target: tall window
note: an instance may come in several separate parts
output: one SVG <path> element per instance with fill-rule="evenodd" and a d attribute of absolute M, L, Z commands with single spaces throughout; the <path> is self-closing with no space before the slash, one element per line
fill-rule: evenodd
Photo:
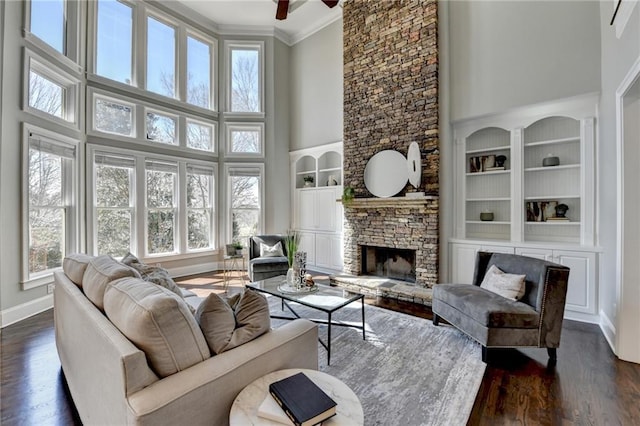
<path fill-rule="evenodd" d="M 261 232 L 262 223 L 262 172 L 261 168 L 239 168 L 234 167 L 229 169 L 228 174 L 228 180 L 229 202 L 230 209 L 229 214 L 229 220 L 231 227 L 230 231 L 231 241 L 245 242 L 249 236 L 257 234 Z"/>
<path fill-rule="evenodd" d="M 177 164 L 158 160 L 146 160 L 146 192 L 147 222 L 146 226 L 147 232 L 147 254 L 173 253 L 177 251 L 176 243 L 177 197 Z"/>
<path fill-rule="evenodd" d="M 230 103 L 229 107 L 231 112 L 262 112 L 262 50 L 260 45 L 252 45 L 242 46 L 231 45 L 228 50 L 228 58 L 230 70 Z"/>
<path fill-rule="evenodd" d="M 29 75 L 29 89 L 28 98 L 29 106 L 38 110 L 59 118 L 63 118 L 63 106 L 65 102 L 65 88 L 40 74 L 36 71 L 30 68 Z"/>
<path fill-rule="evenodd" d="M 188 35 L 187 40 L 187 90 L 186 99 L 187 103 L 205 108 L 211 108 L 211 97 L 212 89 L 211 84 L 212 80 L 211 71 L 211 45 L 201 41 Z"/>
<path fill-rule="evenodd" d="M 186 121 L 187 131 L 187 147 L 189 148 L 211 152 L 215 151 L 214 139 L 215 133 L 213 125 L 197 122 L 189 119 Z"/>
<path fill-rule="evenodd" d="M 99 0 L 97 6 L 96 65 L 96 73 L 100 75 L 122 83 L 131 84 L 132 80 L 132 45 L 133 11 L 130 6 L 114 0 Z"/>
<path fill-rule="evenodd" d="M 214 211 L 213 207 L 214 189 L 213 169 L 189 164 L 187 168 L 187 246 L 189 250 L 205 249 L 213 247 Z"/>
<path fill-rule="evenodd" d="M 94 96 L 94 105 L 93 128 L 98 131 L 126 136 L 133 136 L 134 112 L 134 105 L 110 98 L 99 96 Z"/>
<path fill-rule="evenodd" d="M 134 247 L 132 243 L 134 215 L 134 182 L 135 160 L 129 157 L 110 154 L 97 153 L 94 158 L 95 199 L 96 223 L 96 247 L 98 255 L 107 254 L 117 257 L 122 257 Z"/>
<path fill-rule="evenodd" d="M 27 270 L 29 278 L 46 273 L 61 266 L 68 249 L 73 247 L 72 240 L 73 236 L 72 209 L 75 204 L 73 186 L 73 177 L 75 150 L 73 146 L 60 142 L 46 139 L 38 135 L 30 135 L 28 145 L 28 265 Z"/>
<path fill-rule="evenodd" d="M 161 22 L 156 18 L 149 16 L 147 19 L 147 65 L 146 86 L 147 90 L 163 95 L 174 98 L 175 96 L 175 82 L 176 60 L 175 56 L 176 36 L 176 29 L 168 25 Z"/>
<path fill-rule="evenodd" d="M 31 0 L 30 7 L 30 32 L 61 53 L 65 55 L 65 41 L 66 25 L 65 0 Z"/>
<path fill-rule="evenodd" d="M 254 156 L 263 154 L 263 141 L 264 125 L 261 123 L 254 124 L 248 123 L 226 123 L 227 147 L 227 153 L 233 155 Z"/>

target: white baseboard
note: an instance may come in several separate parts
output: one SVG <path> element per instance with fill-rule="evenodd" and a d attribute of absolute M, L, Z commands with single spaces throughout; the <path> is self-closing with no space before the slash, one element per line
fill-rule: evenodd
<path fill-rule="evenodd" d="M 616 354 L 615 342 L 616 330 L 615 326 L 613 323 L 604 311 L 600 310 L 600 322 L 599 324 L 602 331 L 614 354 Z"/>
<path fill-rule="evenodd" d="M 175 268 L 168 269 L 171 276 L 175 278 L 204 273 L 213 271 L 222 270 L 221 264 L 218 262 L 209 262 L 195 265 Z"/>
<path fill-rule="evenodd" d="M 569 311 L 565 310 L 564 314 L 564 318 L 567 319 L 576 321 L 581 322 L 595 324 L 600 324 L 600 319 L 599 315 L 595 314 L 588 314 L 579 312 Z"/>
<path fill-rule="evenodd" d="M 42 312 L 53 307 L 53 295 L 49 293 L 49 295 L 27 302 L 23 304 L 6 309 L 0 312 L 0 327 L 4 328 L 5 327 Z"/>

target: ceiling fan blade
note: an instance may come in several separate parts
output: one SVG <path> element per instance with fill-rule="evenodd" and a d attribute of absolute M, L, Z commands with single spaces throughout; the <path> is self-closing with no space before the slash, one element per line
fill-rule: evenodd
<path fill-rule="evenodd" d="M 322 0 L 322 2 L 330 8 L 332 8 L 339 4 L 339 0 Z"/>
<path fill-rule="evenodd" d="M 278 20 L 285 20 L 287 17 L 287 15 L 289 7 L 289 0 L 278 0 L 276 16 L 277 21 Z"/>

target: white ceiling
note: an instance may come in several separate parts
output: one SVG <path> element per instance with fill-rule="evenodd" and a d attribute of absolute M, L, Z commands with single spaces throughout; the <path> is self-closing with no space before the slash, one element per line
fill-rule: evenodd
<path fill-rule="evenodd" d="M 183 5 L 217 24 L 218 30 L 223 33 L 246 29 L 252 32 L 270 32 L 289 45 L 294 44 L 342 17 L 342 3 L 331 9 L 319 0 L 290 0 L 288 19 L 280 21 L 275 19 L 277 4 L 272 0 L 179 0 Z"/>

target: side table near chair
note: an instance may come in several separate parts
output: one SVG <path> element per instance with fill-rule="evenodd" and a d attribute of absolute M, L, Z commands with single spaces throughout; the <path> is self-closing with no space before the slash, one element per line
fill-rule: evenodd
<path fill-rule="evenodd" d="M 236 254 L 232 255 L 223 255 L 223 282 L 225 291 L 227 291 L 229 283 L 233 278 L 233 272 L 239 270 L 240 274 L 238 278 L 242 279 L 243 284 L 245 281 L 245 274 L 246 270 L 245 255 L 243 254 Z"/>

